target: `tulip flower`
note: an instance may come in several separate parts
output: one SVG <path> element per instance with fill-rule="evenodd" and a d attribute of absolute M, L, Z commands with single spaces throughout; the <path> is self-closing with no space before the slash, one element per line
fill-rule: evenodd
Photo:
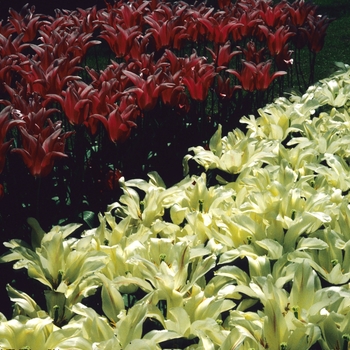
<path fill-rule="evenodd" d="M 117 103 L 107 117 L 102 115 L 96 114 L 91 115 L 91 119 L 97 118 L 104 126 L 108 133 L 109 137 L 112 142 L 125 142 L 129 136 L 131 132 L 132 128 L 136 127 L 135 121 L 139 115 L 140 111 L 133 98 L 125 94 L 121 99 L 119 107 Z"/>
<path fill-rule="evenodd" d="M 253 35 L 254 32 L 258 26 L 260 24 L 261 20 L 257 18 L 258 12 L 258 10 L 253 10 L 247 11 L 243 11 L 240 15 L 238 20 L 236 26 L 232 27 L 231 33 L 234 39 L 234 41 L 239 41 L 243 38 L 249 37 Z"/>
<path fill-rule="evenodd" d="M 8 106 L 6 107 L 0 111 L 0 141 L 4 141 L 8 131 L 13 127 L 17 125 L 23 125 L 24 123 L 23 121 L 19 120 L 12 120 L 9 118 L 10 114 L 15 114 L 16 111 L 12 108 L 12 107 Z"/>
<path fill-rule="evenodd" d="M 2 92 L 4 89 L 3 85 L 4 83 L 7 85 L 11 85 L 13 74 L 11 74 L 11 69 L 14 64 L 15 64 L 16 60 L 13 58 L 7 56 L 3 58 L 0 58 L 0 81 L 3 82 L 2 86 L 0 86 L 0 91 Z"/>
<path fill-rule="evenodd" d="M 258 3 L 260 7 L 259 14 L 265 23 L 267 27 L 272 28 L 277 28 L 281 26 L 285 25 L 288 18 L 288 9 L 289 5 L 285 3 L 287 2 L 282 1 L 272 6 L 267 2 L 262 1 Z"/>
<path fill-rule="evenodd" d="M 223 8 L 228 7 L 232 4 L 231 0 L 218 0 L 218 5 L 220 9 L 225 9 Z"/>
<path fill-rule="evenodd" d="M 288 40 L 296 34 L 292 32 L 291 32 L 288 27 L 282 26 L 277 29 L 275 33 L 273 33 L 265 26 L 259 26 L 259 28 L 264 34 L 266 38 L 268 48 L 272 56 L 277 56 L 284 52 L 284 49 L 287 44 Z"/>
<path fill-rule="evenodd" d="M 191 96 L 195 100 L 200 101 L 204 101 L 208 95 L 209 89 L 212 85 L 213 80 L 216 74 L 214 66 L 210 64 L 203 64 L 198 68 L 190 69 L 189 74 L 184 75 L 182 82 L 187 88 Z"/>
<path fill-rule="evenodd" d="M 258 52 L 254 41 L 249 41 L 246 46 L 246 48 L 236 47 L 240 50 L 241 50 L 245 57 L 245 60 L 249 62 L 254 62 L 252 63 L 258 64 L 264 61 L 265 54 L 265 47 L 261 48 Z"/>
<path fill-rule="evenodd" d="M 287 8 L 289 12 L 290 19 L 292 24 L 297 27 L 301 27 L 306 23 L 308 16 L 316 11 L 316 5 L 310 2 L 306 2 L 303 0 L 297 0 L 292 3 L 292 5 L 287 6 Z"/>
<path fill-rule="evenodd" d="M 243 89 L 249 91 L 253 92 L 255 90 L 266 90 L 275 78 L 287 74 L 286 72 L 282 71 L 278 71 L 270 75 L 271 61 L 263 62 L 256 64 L 251 62 L 243 61 L 243 67 L 241 73 L 231 69 L 226 71 L 236 76 L 241 83 Z"/>
<path fill-rule="evenodd" d="M 325 41 L 326 31 L 329 25 L 333 21 L 326 16 L 318 16 L 314 17 L 308 17 L 308 27 L 305 31 L 306 36 L 308 40 L 308 46 L 311 52 L 317 53 L 322 50 Z"/>
<path fill-rule="evenodd" d="M 124 57 L 128 55 L 133 45 L 135 38 L 141 35 L 141 31 L 138 31 L 138 26 L 133 27 L 125 29 L 118 25 L 117 24 L 115 28 L 106 24 L 101 25 L 103 29 L 99 37 L 100 37 L 106 40 L 112 50 L 117 57 Z"/>
<path fill-rule="evenodd" d="M 226 41 L 225 45 L 220 45 L 216 51 L 218 51 L 216 53 L 212 50 L 208 48 L 207 48 L 210 53 L 211 53 L 213 60 L 214 63 L 216 67 L 216 71 L 218 72 L 222 70 L 223 69 L 228 68 L 230 62 L 232 58 L 236 55 L 240 53 L 240 51 L 232 51 L 230 41 Z"/>
<path fill-rule="evenodd" d="M 9 116 L 12 111 L 12 107 L 8 106 L 3 109 L 0 113 L 0 174 L 1 174 L 5 166 L 6 154 L 10 147 L 13 141 L 13 139 L 10 140 L 6 142 L 5 141 L 6 136 L 9 130 L 16 125 L 19 126 L 24 124 L 24 122 L 20 120 L 13 120 L 9 119 Z"/>
<path fill-rule="evenodd" d="M 178 21 L 176 17 L 165 21 L 160 25 L 156 20 L 149 16 L 146 16 L 145 19 L 146 23 L 151 27 L 146 30 L 146 37 L 153 38 L 155 45 L 155 49 L 158 51 L 164 48 L 171 48 L 180 49 L 182 48 L 184 39 L 186 39 L 188 35 L 186 32 L 186 28 L 177 24 Z"/>
<path fill-rule="evenodd" d="M 6 37 L 1 34 L 0 35 L 0 57 L 4 58 L 12 55 L 13 57 L 17 57 L 21 59 L 25 59 L 25 54 L 24 56 L 21 52 L 29 46 L 29 44 L 23 44 L 22 42 L 23 34 L 20 34 L 17 36 L 12 41 L 12 34 L 8 37 Z"/>
<path fill-rule="evenodd" d="M 20 126 L 19 128 L 22 138 L 22 148 L 16 148 L 11 151 L 20 155 L 32 176 L 37 177 L 45 177 L 51 172 L 54 165 L 54 161 L 67 156 L 64 152 L 65 140 L 71 133 L 62 134 L 62 130 L 59 126 L 56 130 L 54 124 L 47 127 L 51 129 L 52 133 L 44 138 L 43 136 L 46 132 L 41 134 L 36 137 L 28 133 L 26 129 Z"/>
<path fill-rule="evenodd" d="M 34 15 L 35 7 L 36 6 L 32 6 L 29 10 L 27 3 L 22 9 L 20 14 L 14 10 L 15 9 L 10 8 L 9 12 L 11 16 L 9 17 L 9 21 L 13 26 L 18 34 L 24 33 L 22 40 L 24 42 L 32 42 L 36 38 L 37 32 L 40 27 L 45 21 L 41 20 L 40 15 Z M 26 12 L 27 12 L 25 16 L 21 15 Z"/>
<path fill-rule="evenodd" d="M 215 91 L 218 97 L 221 101 L 230 101 L 233 95 L 236 90 L 241 89 L 241 86 L 237 85 L 233 86 L 231 86 L 230 78 L 227 78 L 225 81 L 222 76 L 218 75 L 217 78 L 217 84 L 215 88 Z"/>
<path fill-rule="evenodd" d="M 75 62 L 81 62 L 86 53 L 88 49 L 94 45 L 100 44 L 100 41 L 96 40 L 90 40 L 92 36 L 92 33 L 86 33 L 82 32 L 80 27 L 76 27 L 75 30 L 68 31 L 66 30 L 55 29 L 48 25 L 43 25 L 39 31 L 41 37 L 39 38 L 42 42 L 41 47 L 46 48 L 53 52 L 53 56 L 56 58 L 60 58 L 64 57 L 72 59 Z"/>
<path fill-rule="evenodd" d="M 107 173 L 106 175 L 105 182 L 107 189 L 112 191 L 118 188 L 119 188 L 119 180 L 122 176 L 122 172 L 120 170 L 116 169 L 114 171 L 110 169 Z"/>
<path fill-rule="evenodd" d="M 90 120 L 90 117 L 92 109 L 93 100 L 92 97 L 95 92 L 92 85 L 88 85 L 82 82 L 75 82 L 77 83 L 70 82 L 67 90 L 63 92 L 63 96 L 55 94 L 48 94 L 44 105 L 48 104 L 51 100 L 55 100 L 59 102 L 68 120 L 72 125 L 76 126 L 80 125 L 84 125 L 89 128 L 92 133 L 96 132 L 95 120 L 98 119 L 103 122 L 105 118 L 95 115 L 94 120 Z M 96 104 L 96 99 L 94 101 Z"/>
<path fill-rule="evenodd" d="M 142 79 L 139 75 L 129 71 L 125 70 L 123 72 L 127 78 L 129 78 L 131 82 L 135 85 L 135 87 L 131 87 L 125 90 L 126 93 L 132 93 L 136 95 L 137 99 L 137 104 L 142 111 L 147 111 L 152 110 L 155 106 L 158 100 L 159 94 L 162 89 L 166 88 L 166 85 L 162 84 L 158 84 L 158 77 L 161 72 L 159 70 L 158 74 L 149 76 L 146 80 Z"/>
<path fill-rule="evenodd" d="M 221 21 L 216 20 L 213 16 L 208 18 L 200 18 L 199 21 L 201 23 L 206 27 L 207 31 L 207 39 L 214 42 L 216 44 L 224 44 L 229 38 L 230 33 L 245 25 L 243 23 L 239 23 L 236 19 L 229 19 Z"/>
<path fill-rule="evenodd" d="M 76 71 L 78 68 L 73 66 L 70 70 L 68 65 L 72 65 L 72 61 L 70 63 L 64 58 L 54 60 L 44 71 L 40 62 L 36 62 L 32 60 L 22 62 L 20 66 L 16 65 L 12 68 L 20 74 L 21 74 L 27 84 L 28 93 L 37 93 L 44 98 L 49 94 L 59 94 L 64 88 L 69 81 L 78 80 L 80 79 L 80 77 L 72 75 L 72 70 Z"/>

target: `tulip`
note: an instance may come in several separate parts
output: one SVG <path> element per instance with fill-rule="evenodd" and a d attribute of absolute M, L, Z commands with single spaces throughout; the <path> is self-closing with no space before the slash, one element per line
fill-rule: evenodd
<path fill-rule="evenodd" d="M 145 18 L 146 23 L 151 27 L 146 30 L 146 37 L 152 38 L 155 44 L 155 49 L 158 51 L 164 48 L 170 48 L 181 49 L 183 45 L 183 41 L 189 36 L 186 32 L 186 27 L 177 24 L 178 20 L 177 18 L 173 18 L 165 21 L 160 25 L 158 21 L 149 16 Z"/>
<path fill-rule="evenodd" d="M 228 68 L 230 62 L 232 58 L 236 55 L 240 53 L 240 51 L 231 51 L 231 46 L 230 41 L 226 41 L 225 45 L 220 45 L 218 49 L 217 48 L 216 53 L 212 50 L 208 48 L 207 47 L 208 50 L 211 54 L 216 67 L 216 71 L 218 72 L 223 69 Z"/>
<path fill-rule="evenodd" d="M 61 134 L 62 130 L 60 127 L 55 130 L 54 125 L 48 127 L 51 131 L 50 136 L 44 137 L 43 136 L 46 132 L 42 133 L 36 137 L 28 133 L 26 129 L 20 126 L 19 129 L 21 133 L 23 148 L 16 148 L 11 151 L 20 155 L 32 176 L 37 177 L 45 177 L 50 173 L 54 165 L 54 160 L 68 156 L 64 153 L 65 139 L 72 133 Z"/>
<path fill-rule="evenodd" d="M 184 75 L 182 82 L 187 88 L 191 96 L 195 100 L 200 101 L 204 101 L 208 95 L 209 89 L 212 85 L 213 80 L 216 74 L 214 66 L 210 64 L 203 64 L 200 66 L 190 70 L 189 74 Z"/>
<path fill-rule="evenodd" d="M 116 169 L 114 171 L 110 169 L 107 173 L 106 176 L 105 181 L 107 189 L 112 191 L 118 188 L 119 188 L 119 180 L 122 176 L 122 172 L 120 170 Z"/>
<path fill-rule="evenodd" d="M 34 15 L 35 7 L 36 6 L 32 6 L 29 10 L 27 3 L 22 9 L 20 14 L 11 8 L 9 11 L 11 15 L 8 20 L 13 26 L 18 34 L 24 33 L 22 40 L 24 42 L 32 42 L 36 37 L 38 29 L 45 21 L 41 21 L 40 15 Z M 25 16 L 21 15 L 26 12 L 27 12 Z"/>
<path fill-rule="evenodd" d="M 70 82 L 67 90 L 63 92 L 63 96 L 54 94 L 48 94 L 44 105 L 48 104 L 51 100 L 55 100 L 59 102 L 68 120 L 71 124 L 75 126 L 84 125 L 89 128 L 89 129 L 93 135 L 97 130 L 95 123 L 96 118 L 103 123 L 105 118 L 95 115 L 94 120 L 90 120 L 91 111 L 92 111 L 93 100 L 92 96 L 97 92 L 93 89 L 92 85 L 88 85 L 82 82 Z M 95 109 L 99 107 L 95 105 Z M 94 99 L 95 104 L 96 103 L 96 99 Z"/>
<path fill-rule="evenodd" d="M 134 39 L 142 34 L 138 30 L 138 26 L 133 27 L 125 29 L 118 25 L 116 25 L 116 28 L 106 24 L 102 24 L 103 29 L 99 37 L 100 37 L 107 41 L 111 49 L 117 57 L 124 57 L 128 55 L 134 43 Z"/>
<path fill-rule="evenodd" d="M 231 4 L 231 0 L 218 0 L 218 5 L 220 9 L 224 9 L 225 7 L 229 7 L 232 3 Z"/>
<path fill-rule="evenodd" d="M 0 58 L 0 81 L 3 82 L 2 86 L 0 86 L 0 91 L 2 92 L 4 89 L 3 85 L 5 84 L 7 85 L 11 85 L 13 75 L 11 74 L 11 70 L 12 66 L 16 63 L 15 58 L 9 57 L 7 56 L 3 58 Z"/>
<path fill-rule="evenodd" d="M 140 113 L 138 106 L 135 104 L 135 100 L 130 96 L 124 95 L 121 99 L 119 106 L 116 104 L 108 115 L 107 120 L 106 117 L 98 114 L 91 115 L 91 119 L 97 118 L 104 126 L 108 133 L 109 137 L 112 142 L 125 142 L 129 136 L 131 132 L 132 128 L 136 127 L 135 121 Z"/>
<path fill-rule="evenodd" d="M 231 69 L 226 71 L 236 76 L 241 83 L 243 89 L 252 92 L 255 90 L 266 90 L 275 78 L 287 74 L 285 71 L 278 71 L 270 75 L 271 61 L 263 62 L 256 64 L 249 62 L 243 61 L 243 67 L 241 73 Z"/>
<path fill-rule="evenodd" d="M 231 87 L 230 80 L 228 77 L 225 81 L 222 76 L 218 75 L 217 78 L 217 84 L 215 88 L 215 91 L 218 97 L 221 101 L 230 101 L 233 95 L 236 90 L 241 89 L 241 86 L 237 85 Z"/>
<path fill-rule="evenodd" d="M 237 48 L 240 50 L 241 50 L 245 57 L 245 60 L 249 62 L 255 62 L 253 63 L 258 64 L 265 60 L 264 59 L 265 55 L 264 54 L 266 49 L 264 48 L 266 47 L 261 48 L 258 52 L 254 41 L 249 41 L 246 46 L 246 49 L 242 48 L 238 46 Z"/>
<path fill-rule="evenodd" d="M 165 88 L 164 84 L 158 84 L 158 78 L 161 71 L 154 75 L 149 76 L 146 80 L 143 79 L 138 75 L 132 72 L 125 70 L 123 72 L 128 79 L 129 77 L 130 81 L 136 86 L 128 88 L 124 91 L 127 93 L 134 93 L 136 96 L 137 104 L 142 111 L 148 111 L 153 109 L 157 103 L 159 94 L 161 90 Z"/>
<path fill-rule="evenodd" d="M 9 119 L 9 115 L 12 111 L 12 107 L 8 106 L 3 109 L 0 113 L 0 174 L 1 174 L 5 166 L 6 154 L 10 147 L 13 141 L 13 139 L 10 140 L 6 142 L 5 141 L 6 136 L 8 132 L 12 127 L 22 125 L 24 124 L 24 122 L 20 120 L 11 120 Z"/>
<path fill-rule="evenodd" d="M 16 120 L 20 120 L 24 122 L 25 124 L 25 129 L 32 135 L 36 136 L 40 134 L 44 129 L 45 122 L 46 122 L 48 118 L 52 113 L 59 112 L 59 110 L 57 109 L 49 109 L 41 108 L 40 110 L 36 112 L 34 111 L 27 114 L 22 114 L 19 110 L 16 116 L 14 112 L 13 111 L 13 115 Z"/>
<path fill-rule="evenodd" d="M 218 21 L 213 16 L 208 18 L 200 18 L 199 21 L 201 23 L 206 27 L 207 31 L 207 39 L 214 42 L 216 44 L 224 44 L 228 40 L 230 33 L 236 30 L 244 25 L 244 24 L 237 22 L 237 20 L 227 18 L 227 20 Z"/>
<path fill-rule="evenodd" d="M 57 59 L 52 62 L 44 72 L 41 63 L 30 60 L 22 63 L 21 66 L 15 66 L 12 68 L 21 74 L 28 86 L 26 86 L 28 93 L 37 93 L 44 98 L 49 94 L 59 94 L 64 88 L 69 81 L 77 80 L 81 77 L 71 75 L 73 69 L 77 71 L 77 66 L 71 69 L 67 66 L 72 64 L 72 62 L 69 63 L 64 57 L 60 59 Z"/>
<path fill-rule="evenodd" d="M 22 60 L 26 59 L 24 55 L 20 52 L 25 49 L 30 45 L 28 44 L 22 44 L 23 33 L 17 36 L 12 41 L 12 34 L 8 37 L 6 37 L 1 34 L 0 35 L 0 57 L 4 58 L 8 56 L 11 57 L 17 57 Z"/>
<path fill-rule="evenodd" d="M 23 121 L 17 120 L 12 120 L 8 118 L 10 114 L 14 115 L 16 112 L 12 107 L 8 106 L 6 107 L 0 111 L 0 141 L 4 141 L 8 131 L 13 127 L 17 125 L 23 125 L 24 123 Z"/>
<path fill-rule="evenodd" d="M 239 19 L 237 22 L 236 26 L 232 27 L 231 31 L 234 41 L 239 41 L 244 38 L 252 36 L 259 24 L 260 24 L 261 20 L 257 18 L 258 12 L 258 10 L 252 10 L 248 11 L 244 11 L 240 14 Z"/>
<path fill-rule="evenodd" d="M 305 31 L 306 36 L 308 40 L 308 46 L 311 52 L 317 53 L 322 50 L 325 41 L 326 31 L 329 25 L 333 20 L 328 18 L 327 16 L 318 16 L 316 17 L 309 17 L 308 22 L 308 27 Z"/>
<path fill-rule="evenodd" d="M 287 8 L 289 12 L 289 16 L 292 24 L 297 27 L 302 27 L 306 23 L 308 16 L 316 11 L 316 5 L 310 2 L 306 2 L 306 4 L 304 0 L 296 0 L 292 5 L 288 5 Z"/>
<path fill-rule="evenodd" d="M 285 25 L 288 18 L 288 8 L 289 6 L 286 0 L 284 0 L 271 7 L 268 2 L 262 1 L 259 2 L 260 9 L 259 14 L 265 23 L 267 27 L 272 28 L 277 28 L 281 26 Z"/>
<path fill-rule="evenodd" d="M 125 142 L 129 136 L 132 128 L 136 127 L 136 123 L 129 119 L 133 114 L 137 113 L 135 105 L 130 105 L 124 110 L 120 112 L 119 108 L 114 110 L 109 114 L 108 119 L 108 130 L 111 141 L 116 142 Z"/>
<path fill-rule="evenodd" d="M 289 39 L 295 35 L 295 33 L 291 32 L 288 27 L 282 26 L 280 27 L 273 33 L 265 26 L 260 25 L 259 28 L 265 36 L 267 40 L 267 45 L 272 56 L 277 56 L 284 52 L 286 46 Z"/>

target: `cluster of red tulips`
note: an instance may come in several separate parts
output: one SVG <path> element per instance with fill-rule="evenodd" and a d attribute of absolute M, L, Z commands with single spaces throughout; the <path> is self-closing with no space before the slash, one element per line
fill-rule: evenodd
<path fill-rule="evenodd" d="M 119 0 L 98 11 L 96 7 L 72 11 L 56 9 L 55 16 L 36 14 L 34 6 L 25 5 L 19 13 L 10 8 L 7 22 L 0 23 L 0 102 L 2 108 L 0 119 L 0 197 L 10 195 L 11 189 L 6 180 L 12 175 L 11 158 L 21 159 L 32 176 L 37 179 L 47 177 L 55 169 L 53 185 L 57 186 L 59 176 L 69 183 L 68 172 L 62 166 L 61 173 L 57 166 L 57 159 L 71 158 L 73 163 L 61 163 L 84 167 L 82 173 L 93 167 L 97 168 L 91 174 L 98 183 L 103 178 L 107 188 L 114 189 L 121 174 L 117 168 L 125 168 L 120 154 L 115 155 L 115 145 L 127 141 L 131 136 L 136 144 L 138 135 L 143 143 L 140 147 L 155 144 L 151 131 L 170 113 L 177 118 L 180 129 L 194 126 L 201 139 L 203 124 L 228 121 L 228 126 L 244 112 L 254 112 L 241 106 L 258 107 L 252 103 L 243 103 L 245 98 L 253 99 L 256 93 L 272 98 L 276 90 L 295 83 L 291 76 L 301 77 L 303 72 L 298 71 L 295 52 L 306 47 L 313 56 L 322 49 L 330 19 L 318 14 L 316 6 L 303 0 L 290 3 L 284 0 L 277 4 L 266 0 L 217 0 L 217 7 L 207 7 L 205 3 L 190 5 L 183 1 L 174 2 L 133 0 L 126 2 Z M 74 190 L 65 188 L 64 205 L 68 204 Z M 154 149 L 147 149 L 147 159 L 140 159 L 144 167 Z M 111 59 L 107 66 L 101 67 L 101 59 Z M 95 165 L 96 154 L 101 164 Z M 108 158 L 102 154 L 102 149 L 109 154 Z M 92 187 L 94 182 L 85 181 Z"/>

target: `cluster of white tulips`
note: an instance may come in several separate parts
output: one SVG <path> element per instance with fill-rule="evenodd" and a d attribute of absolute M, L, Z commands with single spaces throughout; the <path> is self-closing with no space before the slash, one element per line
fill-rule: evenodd
<path fill-rule="evenodd" d="M 195 146 L 184 160 L 185 172 L 189 160 L 198 162 L 207 171 L 198 176 L 187 176 L 179 183 L 167 189 L 158 173 L 149 173 L 149 180 L 119 181 L 124 193 L 100 218 L 100 226 L 84 232 L 80 239 L 70 237 L 79 225 L 57 226 L 46 234 L 34 219 L 28 220 L 33 229 L 31 245 L 17 239 L 5 243 L 10 252 L 1 258 L 3 262 L 15 262 L 14 269 L 26 268 L 30 277 L 41 282 L 45 290 L 46 310 L 41 309 L 29 295 L 8 285 L 8 294 L 14 305 L 14 316 L 10 321 L 0 314 L 0 348 L 28 349 L 187 349 L 220 350 L 242 349 L 300 350 L 313 349 L 348 349 L 350 342 L 350 108 L 350 66 L 344 65 L 337 74 L 309 88 L 305 95 L 279 99 L 259 111 L 260 117 L 242 118 L 248 131 L 234 130 L 222 138 L 220 125 L 210 142 L 209 149 Z M 86 306 L 83 302 L 96 293 L 100 293 L 102 313 Z M 215 169 L 221 170 L 214 186 L 208 186 L 207 172 L 214 173 Z M 154 330 L 144 325 L 155 324 Z"/>

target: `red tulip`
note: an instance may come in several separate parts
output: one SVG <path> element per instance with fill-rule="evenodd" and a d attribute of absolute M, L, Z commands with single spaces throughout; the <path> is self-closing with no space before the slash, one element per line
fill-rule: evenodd
<path fill-rule="evenodd" d="M 240 53 L 240 51 L 232 51 L 231 49 L 231 45 L 230 41 L 226 41 L 225 45 L 220 45 L 217 50 L 216 48 L 216 53 L 212 50 L 208 48 L 207 47 L 208 50 L 211 54 L 216 67 L 216 71 L 220 71 L 228 67 L 231 60 L 234 56 Z"/>
<path fill-rule="evenodd" d="M 21 52 L 29 46 L 28 44 L 22 44 L 23 33 L 18 35 L 12 41 L 12 34 L 8 37 L 6 37 L 1 34 L 0 35 L 0 57 L 5 57 L 9 56 L 13 58 L 17 57 L 22 60 L 25 60 L 26 58 Z"/>
<path fill-rule="evenodd" d="M 114 170 L 109 170 L 106 175 L 105 182 L 106 187 L 107 189 L 112 191 L 118 188 L 119 188 L 119 180 L 122 176 L 122 172 L 120 170 L 116 169 Z"/>
<path fill-rule="evenodd" d="M 251 9 L 246 10 L 248 9 L 242 11 L 239 16 L 236 25 L 232 27 L 232 28 L 231 32 L 234 39 L 234 41 L 239 41 L 244 38 L 246 38 L 252 36 L 258 26 L 261 22 L 262 20 L 258 18 L 257 17 L 260 11 Z"/>
<path fill-rule="evenodd" d="M 283 26 L 279 27 L 273 34 L 266 26 L 259 26 L 260 29 L 264 34 L 267 40 L 267 45 L 272 56 L 275 56 L 280 54 L 283 50 L 288 41 L 291 37 L 295 35 L 295 33 L 290 31 L 288 27 Z"/>
<path fill-rule="evenodd" d="M 103 29 L 99 37 L 105 39 L 111 49 L 117 57 L 124 57 L 129 54 L 131 49 L 134 44 L 134 40 L 142 33 L 138 30 L 138 26 L 133 27 L 125 29 L 118 25 L 116 25 L 116 28 L 106 24 L 102 24 Z"/>
<path fill-rule="evenodd" d="M 43 68 L 40 61 L 38 62 L 31 60 L 24 62 L 20 65 L 13 66 L 13 69 L 21 75 L 26 83 L 27 94 L 38 93 L 41 97 L 45 98 L 47 94 L 60 94 L 66 85 L 68 81 L 77 80 L 82 79 L 78 76 L 70 75 L 67 73 L 71 70 L 65 65 L 69 62 L 65 58 L 55 59 L 45 71 Z M 78 67 L 73 67 L 75 71 Z"/>
<path fill-rule="evenodd" d="M 218 20 L 212 16 L 208 18 L 199 18 L 198 21 L 203 24 L 206 28 L 207 32 L 206 37 L 208 40 L 212 41 L 217 44 L 224 44 L 228 39 L 231 32 L 235 30 L 239 27 L 243 26 L 243 24 L 238 22 L 235 18 L 226 17 L 226 20 L 221 20 L 223 19 Z"/>
<path fill-rule="evenodd" d="M 44 138 L 43 135 L 47 133 L 45 132 L 36 137 L 29 134 L 23 127 L 19 127 L 22 137 L 22 148 L 16 148 L 11 151 L 20 155 L 31 174 L 36 177 L 45 177 L 52 171 L 54 164 L 54 160 L 68 156 L 64 153 L 65 139 L 72 133 L 61 134 L 62 130 L 60 127 L 55 130 L 53 123 L 49 127 L 52 132 L 48 137 Z"/>
<path fill-rule="evenodd" d="M 29 10 L 27 3 L 22 9 L 20 14 L 11 8 L 9 11 L 11 16 L 8 19 L 15 29 L 18 35 L 23 33 L 22 42 L 32 42 L 35 38 L 37 34 L 38 28 L 44 23 L 48 23 L 41 20 L 40 15 L 34 15 L 35 7 L 36 6 L 32 6 Z"/>
<path fill-rule="evenodd" d="M 215 89 L 216 93 L 218 97 L 221 101 L 229 101 L 232 97 L 235 91 L 241 89 L 241 86 L 237 85 L 231 87 L 230 78 L 228 78 L 225 80 L 221 77 L 223 76 L 218 75 L 217 78 L 217 83 Z"/>
<path fill-rule="evenodd" d="M 327 16 L 319 16 L 313 17 L 309 16 L 308 21 L 308 28 L 304 30 L 305 33 L 308 40 L 308 47 L 312 52 L 317 53 L 323 48 L 325 40 L 326 35 L 326 31 L 329 25 L 333 20 L 328 18 Z"/>
<path fill-rule="evenodd" d="M 77 8 L 78 12 L 79 10 L 80 17 L 75 17 L 76 19 L 77 25 L 81 26 L 82 30 L 82 32 L 87 33 L 93 33 L 94 31 L 98 26 L 97 10 L 96 5 L 92 7 L 87 9 Z"/>
<path fill-rule="evenodd" d="M 159 94 L 164 87 L 157 82 L 157 75 L 153 75 L 149 76 L 146 80 L 143 79 L 138 75 L 132 72 L 124 70 L 123 72 L 130 80 L 135 86 L 129 88 L 124 91 L 130 93 L 134 93 L 137 98 L 137 104 L 141 110 L 146 111 L 152 110 L 155 106 L 158 100 Z"/>
<path fill-rule="evenodd" d="M 146 23 L 151 27 L 146 30 L 146 37 L 153 39 L 155 44 L 155 49 L 158 51 L 164 48 L 170 48 L 181 49 L 183 45 L 184 40 L 187 39 L 188 35 L 186 31 L 186 27 L 178 24 L 178 18 L 174 18 L 161 22 L 157 21 L 150 16 L 146 16 L 145 19 Z"/>
<path fill-rule="evenodd" d="M 264 56 L 265 51 L 265 47 L 261 48 L 258 52 L 255 44 L 253 41 L 249 41 L 246 46 L 246 49 L 242 48 L 238 46 L 237 48 L 241 50 L 245 57 L 245 60 L 249 62 L 253 62 L 257 64 L 258 64 L 263 61 L 264 61 L 265 57 Z"/>
<path fill-rule="evenodd" d="M 129 136 L 132 128 L 136 127 L 136 123 L 132 120 L 136 119 L 135 114 L 137 115 L 137 105 L 128 105 L 123 111 L 120 107 L 115 109 L 109 114 L 108 119 L 108 130 L 111 141 L 116 142 L 125 142 Z"/>
<path fill-rule="evenodd" d="M 261 1 L 259 3 L 259 7 L 261 8 L 259 12 L 260 17 L 262 18 L 266 26 L 270 28 L 277 28 L 281 26 L 285 25 L 288 17 L 288 6 L 289 6 L 286 0 L 284 0 L 273 6 L 270 6 L 269 2 Z"/>
<path fill-rule="evenodd" d="M 62 92 L 62 95 L 52 94 L 46 95 L 49 99 L 44 103 L 46 104 L 52 99 L 53 99 L 59 102 L 69 122 L 73 125 L 81 125 L 85 123 L 88 119 L 92 101 L 89 98 L 89 93 L 93 87 L 90 85 L 86 85 L 85 83 L 77 84 L 70 82 L 67 90 Z"/>
<path fill-rule="evenodd" d="M 219 8 L 222 9 L 226 8 L 224 7 L 229 7 L 232 3 L 231 4 L 231 0 L 217 0 Z"/>
<path fill-rule="evenodd" d="M 10 22 L 6 22 L 5 26 L 4 24 L 3 26 L 3 20 L 0 20 L 0 34 L 4 36 L 3 37 L 7 38 L 12 34 L 16 32 L 16 30 Z"/>
<path fill-rule="evenodd" d="M 20 112 L 16 115 L 13 114 L 15 119 L 23 121 L 25 124 L 25 126 L 23 125 L 28 132 L 30 134 L 36 137 L 37 136 L 44 130 L 44 126 L 49 117 L 51 113 L 59 112 L 59 110 L 57 109 L 52 108 L 52 109 L 41 108 L 39 111 L 35 112 L 30 112 L 26 114 Z"/>
<path fill-rule="evenodd" d="M 52 47 L 52 52 L 54 57 L 57 58 L 65 57 L 71 60 L 75 60 L 75 64 L 81 62 L 87 51 L 91 46 L 95 45 L 100 44 L 100 41 L 94 40 L 90 40 L 92 36 L 92 33 L 86 33 L 82 32 L 80 27 L 68 30 L 63 30 L 60 28 L 56 30 L 51 28 L 53 26 L 44 25 L 39 32 L 42 35 L 39 39 L 43 42 L 39 46 L 43 47 L 44 49 Z"/>
<path fill-rule="evenodd" d="M 270 76 L 271 61 L 263 62 L 256 64 L 252 62 L 243 61 L 243 67 L 240 73 L 235 70 L 228 70 L 226 71 L 236 76 L 241 83 L 243 89 L 252 92 L 256 90 L 266 90 L 274 79 L 287 73 L 283 71 L 279 71 L 274 73 Z"/>
<path fill-rule="evenodd" d="M 8 106 L 1 111 L 0 112 L 0 142 L 2 142 L 5 140 L 7 133 L 11 128 L 15 126 L 24 125 L 25 123 L 24 121 L 18 120 L 11 120 L 9 117 L 10 113 L 14 113 L 14 111 L 12 107 Z"/>
<path fill-rule="evenodd" d="M 183 76 L 182 82 L 187 88 L 191 96 L 195 100 L 200 101 L 204 101 L 206 98 L 215 76 L 216 75 L 214 66 L 210 64 L 203 64 L 198 67 L 194 67 Z"/>
<path fill-rule="evenodd" d="M 305 3 L 305 1 L 303 0 L 296 0 L 292 5 L 288 5 L 289 14 L 291 22 L 291 24 L 297 27 L 302 27 L 306 22 L 309 14 L 311 14 L 316 11 L 317 6 L 313 4 L 310 2 Z"/>
<path fill-rule="evenodd" d="M 288 27 L 282 26 L 278 28 L 274 34 L 265 26 L 259 26 L 260 30 L 263 32 L 266 37 L 267 41 L 267 45 L 269 49 L 270 53 L 275 59 L 278 69 L 286 69 L 293 62 L 291 58 L 292 51 L 288 50 L 288 40 L 296 34 L 290 31 Z"/>

